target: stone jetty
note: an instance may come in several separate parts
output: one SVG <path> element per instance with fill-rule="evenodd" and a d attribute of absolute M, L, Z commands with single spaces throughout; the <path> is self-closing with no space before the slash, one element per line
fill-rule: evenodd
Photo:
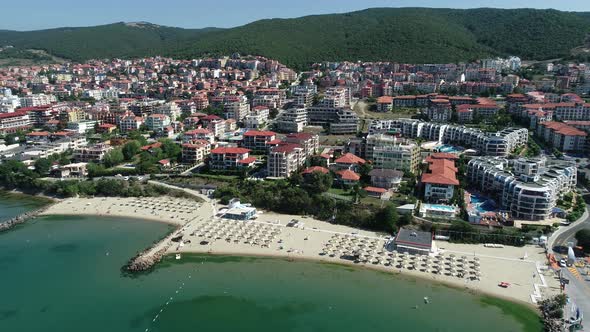
<path fill-rule="evenodd" d="M 48 205 L 38 209 L 21 214 L 12 218 L 5 222 L 0 223 L 0 232 L 7 231 L 16 226 L 24 223 L 28 220 L 36 217 L 43 212 L 49 208 L 49 205 Z"/>

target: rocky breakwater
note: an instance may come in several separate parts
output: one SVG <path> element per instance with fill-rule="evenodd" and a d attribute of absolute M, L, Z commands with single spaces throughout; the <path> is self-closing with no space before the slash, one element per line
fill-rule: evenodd
<path fill-rule="evenodd" d="M 138 272 L 142 272 L 150 270 L 158 263 L 160 262 L 170 247 L 172 246 L 175 239 L 183 235 L 173 233 L 160 241 L 156 242 L 153 246 L 139 253 L 135 256 L 129 260 L 129 261 L 123 268 L 124 271 L 133 273 Z"/>
<path fill-rule="evenodd" d="M 48 205 L 41 208 L 21 214 L 10 219 L 4 222 L 0 222 L 0 232 L 8 231 L 9 230 L 17 225 L 25 223 L 27 220 L 35 218 L 49 208 L 49 205 Z"/>

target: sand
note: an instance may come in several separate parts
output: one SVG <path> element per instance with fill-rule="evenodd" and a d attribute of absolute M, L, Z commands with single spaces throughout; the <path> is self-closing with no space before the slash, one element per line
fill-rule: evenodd
<path fill-rule="evenodd" d="M 433 273 L 433 263 L 427 271 L 421 271 L 423 262 L 417 260 L 416 269 L 409 269 L 409 264 L 402 267 L 402 258 L 387 256 L 390 252 L 383 247 L 390 239 L 387 234 L 366 231 L 316 220 L 306 217 L 263 212 L 254 221 L 239 221 L 222 218 L 217 213 L 223 206 L 208 198 L 202 203 L 180 198 L 161 197 L 157 198 L 75 198 L 63 200 L 49 208 L 44 215 L 93 215 L 137 218 L 174 224 L 179 226 L 178 230 L 149 251 L 154 252 L 161 248 L 168 248 L 168 253 L 204 253 L 224 255 L 262 256 L 309 260 L 353 265 L 432 280 L 450 285 L 525 303 L 533 304 L 540 299 L 559 292 L 559 285 L 554 272 L 546 269 L 544 250 L 537 246 L 490 248 L 479 245 L 454 244 L 436 240 L 437 247 L 441 249 L 442 262 L 439 266 L 449 267 L 451 255 L 455 256 L 453 265 L 464 268 L 465 277 Z M 338 250 L 347 248 L 351 243 L 366 244 L 364 251 L 370 257 L 366 263 L 340 258 L 341 254 Z M 182 234 L 182 243 L 170 242 L 172 238 Z M 291 220 L 299 221 L 299 227 L 286 227 Z M 501 282 L 510 282 L 510 287 L 502 288 L 497 285 Z M 414 258 L 408 256 L 404 262 L 410 263 Z M 480 276 L 475 275 L 475 260 Z M 384 258 L 392 258 L 391 265 Z"/>

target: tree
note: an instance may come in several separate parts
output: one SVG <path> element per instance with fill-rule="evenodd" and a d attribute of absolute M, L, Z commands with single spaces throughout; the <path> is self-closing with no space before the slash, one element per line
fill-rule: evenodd
<path fill-rule="evenodd" d="M 132 160 L 133 157 L 138 153 L 139 153 L 141 146 L 138 141 L 130 141 L 123 146 L 122 151 L 125 160 Z"/>
<path fill-rule="evenodd" d="M 578 246 L 582 247 L 584 252 L 586 253 L 590 253 L 590 229 L 582 229 L 575 234 L 575 237 L 577 241 Z"/>
<path fill-rule="evenodd" d="M 312 194 L 320 193 L 328 191 L 332 186 L 333 182 L 333 178 L 330 173 L 325 174 L 317 171 L 306 176 L 303 182 L 303 189 Z"/>
<path fill-rule="evenodd" d="M 167 158 L 178 161 L 181 157 L 182 150 L 180 146 L 169 139 L 163 139 L 159 141 L 162 143 L 161 149 L 165 158 Z"/>
<path fill-rule="evenodd" d="M 52 162 L 45 158 L 41 158 L 37 160 L 34 162 L 35 172 L 41 176 L 48 174 L 51 168 Z"/>
<path fill-rule="evenodd" d="M 398 229 L 398 224 L 400 219 L 396 209 L 393 205 L 389 204 L 375 214 L 375 219 L 378 224 L 383 226 L 386 230 L 392 233 Z"/>
<path fill-rule="evenodd" d="M 121 149 L 120 148 L 116 148 L 105 154 L 103 161 L 104 165 L 108 168 L 110 168 L 119 164 L 123 162 L 125 159 Z"/>

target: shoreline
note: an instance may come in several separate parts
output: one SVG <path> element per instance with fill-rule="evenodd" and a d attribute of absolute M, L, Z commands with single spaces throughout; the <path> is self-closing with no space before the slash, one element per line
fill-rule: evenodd
<path fill-rule="evenodd" d="M 368 264 L 355 263 L 351 261 L 341 260 L 343 261 L 333 261 L 319 258 L 307 257 L 264 254 L 247 254 L 236 252 L 225 252 L 187 251 L 182 253 L 183 255 L 194 256 L 231 257 L 245 258 L 264 259 L 282 260 L 290 262 L 307 262 L 320 264 L 333 265 L 341 267 L 351 267 L 358 270 L 367 270 L 385 273 L 407 281 L 417 280 L 435 285 L 439 285 L 468 293 L 474 296 L 486 296 L 496 298 L 518 304 L 532 310 L 540 316 L 540 312 L 538 307 L 531 303 L 505 295 L 498 294 L 484 290 L 471 288 L 466 286 L 462 287 L 454 283 L 447 280 L 433 278 L 426 275 L 421 275 L 421 273 L 414 273 L 400 272 L 394 269 L 389 269 L 383 266 Z M 172 263 L 178 263 L 173 259 L 174 253 L 168 253 L 164 256 L 172 261 Z M 153 268 L 157 268 L 157 265 Z"/>
<path fill-rule="evenodd" d="M 69 215 L 130 218 L 165 223 L 176 227 L 168 236 L 147 248 L 138 248 L 138 254 L 130 259 L 157 265 L 162 255 L 191 254 L 268 258 L 307 261 L 366 269 L 440 284 L 477 295 L 484 295 L 526 305 L 532 309 L 537 310 L 531 295 L 539 283 L 539 278 L 536 264 L 544 262 L 545 258 L 541 249 L 531 246 L 521 248 L 509 247 L 491 249 L 478 245 L 456 244 L 437 241 L 437 246 L 442 249 L 446 258 L 453 254 L 457 257 L 477 257 L 481 265 L 481 281 L 442 274 L 434 274 L 430 271 L 419 268 L 409 269 L 393 263 L 388 266 L 371 262 L 359 263 L 340 258 L 340 253 L 333 256 L 319 255 L 334 238 L 353 237 L 377 244 L 375 251 L 385 250 L 381 247 L 387 241 L 386 234 L 371 232 L 340 225 L 336 225 L 302 216 L 285 215 L 262 211 L 256 220 L 246 222 L 219 218 L 216 211 L 224 207 L 210 200 L 202 203 L 186 202 L 181 199 L 163 196 L 156 198 L 73 198 L 63 200 L 47 209 L 42 215 Z M 550 296 L 559 289 L 550 271 L 542 270 L 548 285 L 540 290 L 544 298 Z M 299 227 L 287 227 L 287 222 L 296 219 L 306 225 Z M 500 288 L 498 283 L 504 281 L 511 283 L 510 289 Z M 259 238 L 258 242 L 246 242 L 249 237 Z M 522 259 L 523 255 L 528 255 L 529 259 Z"/>

